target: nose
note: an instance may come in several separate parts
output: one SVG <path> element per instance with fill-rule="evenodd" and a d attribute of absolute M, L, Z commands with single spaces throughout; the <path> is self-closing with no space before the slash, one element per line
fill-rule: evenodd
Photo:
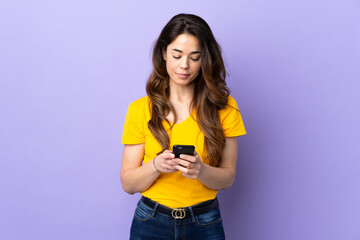
<path fill-rule="evenodd" d="M 180 68 L 183 69 L 188 69 L 189 67 L 189 60 L 187 58 L 183 58 L 180 63 Z"/>

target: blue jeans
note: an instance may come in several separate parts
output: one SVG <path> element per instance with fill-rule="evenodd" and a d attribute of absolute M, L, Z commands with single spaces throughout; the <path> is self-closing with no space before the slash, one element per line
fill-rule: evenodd
<path fill-rule="evenodd" d="M 132 223 L 130 235 L 130 240 L 189 240 L 193 239 L 196 240 L 223 240 L 225 238 L 219 206 L 205 213 L 194 215 L 190 207 L 191 216 L 183 219 L 174 219 L 173 217 L 157 212 L 157 207 L 151 208 L 146 205 L 140 200 L 137 205 Z"/>

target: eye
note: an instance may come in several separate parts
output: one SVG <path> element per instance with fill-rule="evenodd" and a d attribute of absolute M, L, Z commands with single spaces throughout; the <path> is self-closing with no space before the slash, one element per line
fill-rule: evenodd
<path fill-rule="evenodd" d="M 200 57 L 198 58 L 190 58 L 192 59 L 190 60 L 197 61 L 201 58 Z"/>
<path fill-rule="evenodd" d="M 182 56 L 173 56 L 173 58 L 178 59 L 182 58 L 180 57 Z"/>

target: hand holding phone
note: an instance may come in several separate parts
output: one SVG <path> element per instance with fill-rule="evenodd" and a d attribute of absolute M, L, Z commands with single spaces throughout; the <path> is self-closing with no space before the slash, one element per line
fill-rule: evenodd
<path fill-rule="evenodd" d="M 184 177 L 186 177 L 190 179 L 196 179 L 198 178 L 202 168 L 203 164 L 198 154 L 195 154 L 195 147 L 191 145 L 174 145 L 173 148 L 173 153 L 175 157 L 174 161 L 178 164 L 175 168 L 180 171 Z M 180 159 L 180 154 L 187 155 Z"/>
<path fill-rule="evenodd" d="M 194 155 L 195 147 L 192 145 L 174 145 L 173 148 L 173 153 L 175 156 L 175 158 L 179 158 L 180 154 L 192 155 L 192 156 Z"/>

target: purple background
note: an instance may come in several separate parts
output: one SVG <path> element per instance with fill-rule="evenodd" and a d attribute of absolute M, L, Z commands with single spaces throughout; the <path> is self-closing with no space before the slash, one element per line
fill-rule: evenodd
<path fill-rule="evenodd" d="M 360 112 L 360 2 L 355 0 L 256 1 L 132 1 L 27 1 L 1 0 L 0 6 L 0 239 L 63 240 L 128 239 L 132 216 L 139 194 L 131 196 L 122 191 L 119 178 L 122 151 L 121 138 L 122 128 L 128 104 L 145 94 L 145 83 L 151 70 L 151 46 L 162 28 L 171 17 L 180 12 L 194 13 L 203 17 L 209 24 L 222 47 L 229 74 L 227 81 L 240 107 L 248 133 L 239 139 L 239 154 L 237 178 L 232 188 L 219 192 L 224 224 L 228 239 L 265 240 L 355 240 L 360 239 Z"/>

